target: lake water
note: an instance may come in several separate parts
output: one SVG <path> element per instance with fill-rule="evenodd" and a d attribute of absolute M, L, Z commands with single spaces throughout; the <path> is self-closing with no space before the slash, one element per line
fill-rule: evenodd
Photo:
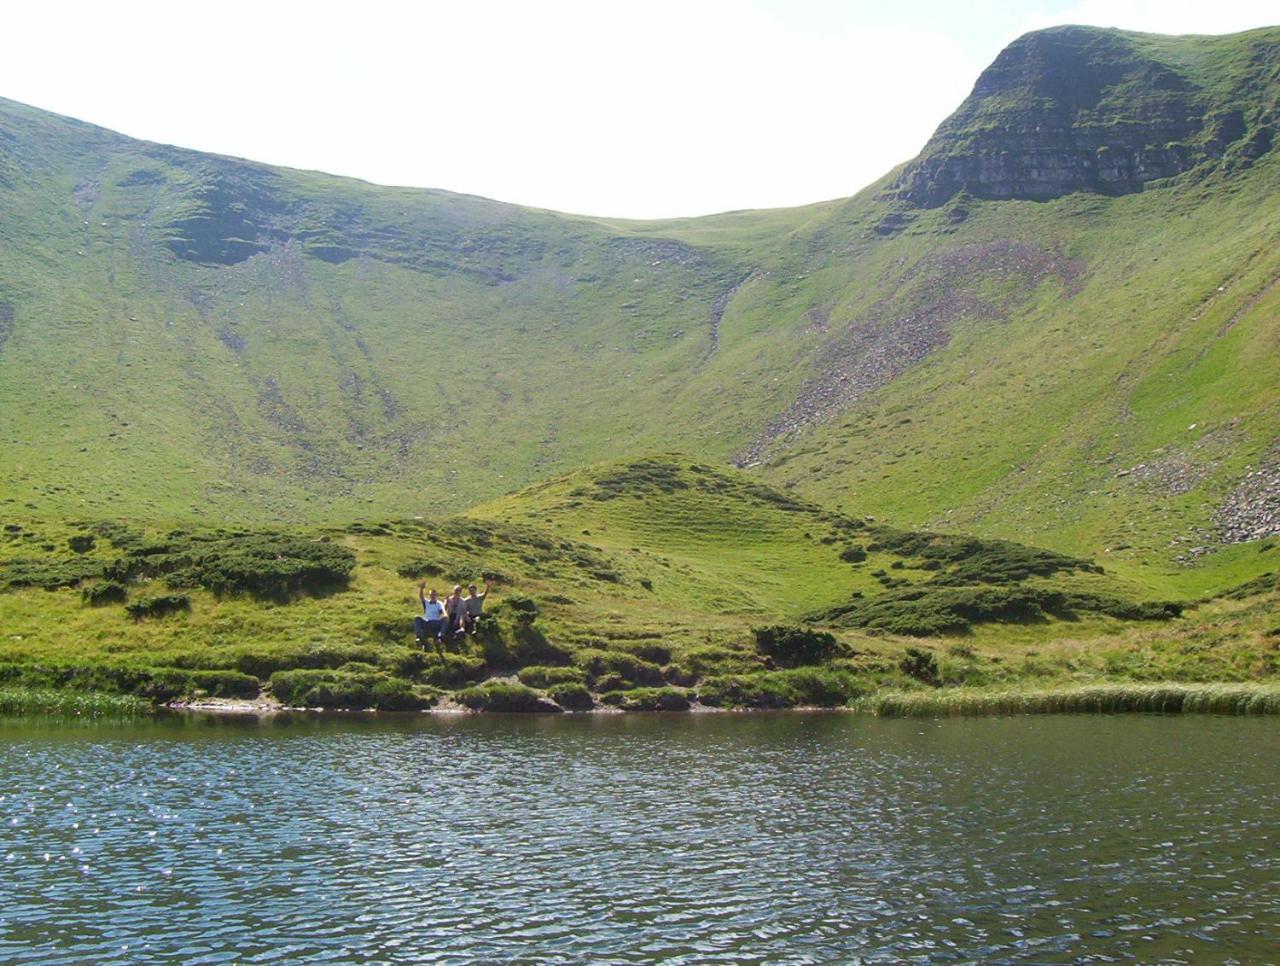
<path fill-rule="evenodd" d="M 547 961 L 1107 960 L 1251 962 L 1280 960 L 1280 720 L 1209 717 L 1115 716 L 896 721 L 841 715 L 781 714 L 524 718 L 288 719 L 260 722 L 195 717 L 139 724 L 0 724 L 0 961 L 6 962 Z"/>

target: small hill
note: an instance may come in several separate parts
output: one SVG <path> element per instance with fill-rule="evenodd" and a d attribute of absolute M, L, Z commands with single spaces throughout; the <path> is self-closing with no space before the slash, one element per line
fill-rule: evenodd
<path fill-rule="evenodd" d="M 1076 620 L 1081 614 L 1139 620 L 1175 617 L 1180 608 L 1138 602 L 1136 585 L 1109 576 L 1094 562 L 1005 542 L 903 530 L 825 510 L 735 472 L 673 456 L 657 456 L 582 470 L 470 511 L 470 517 L 520 520 L 630 556 L 646 570 L 645 585 L 674 608 L 782 617 L 923 635 L 971 630 L 973 623 Z"/>

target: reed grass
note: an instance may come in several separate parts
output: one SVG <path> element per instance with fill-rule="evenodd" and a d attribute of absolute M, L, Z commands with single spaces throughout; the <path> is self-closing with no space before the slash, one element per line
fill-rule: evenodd
<path fill-rule="evenodd" d="M 151 713 L 154 709 L 151 703 L 137 696 L 92 692 L 82 692 L 14 687 L 0 688 L 0 716 L 132 717 Z"/>
<path fill-rule="evenodd" d="M 973 689 L 948 689 L 929 691 L 882 691 L 856 700 L 849 706 L 855 710 L 884 717 L 942 717 L 1061 713 L 1163 713 L 1280 714 L 1280 687 L 1271 685 L 1237 684 L 1125 684 L 1121 683 L 1023 691 L 993 691 Z"/>

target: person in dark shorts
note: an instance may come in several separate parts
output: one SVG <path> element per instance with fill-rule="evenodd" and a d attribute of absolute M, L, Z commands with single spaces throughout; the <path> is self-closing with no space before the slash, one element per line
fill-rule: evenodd
<path fill-rule="evenodd" d="M 478 623 L 483 614 L 484 604 L 490 590 L 489 586 L 486 582 L 484 593 L 477 594 L 477 586 L 474 582 L 468 585 L 468 594 L 463 600 L 464 607 L 463 614 L 463 625 L 465 633 L 474 635 Z"/>
<path fill-rule="evenodd" d="M 438 600 L 436 589 L 430 589 L 429 594 L 425 592 L 426 582 L 421 580 L 418 585 L 418 595 L 424 613 L 415 617 L 413 623 L 415 636 L 419 645 L 425 647 L 429 640 L 438 647 L 445 628 L 446 611 L 443 603 Z"/>

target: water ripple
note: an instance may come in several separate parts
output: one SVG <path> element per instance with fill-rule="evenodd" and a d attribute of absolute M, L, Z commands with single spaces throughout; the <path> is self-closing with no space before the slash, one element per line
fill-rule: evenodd
<path fill-rule="evenodd" d="M 782 715 L 523 719 L 287 720 L 273 725 L 188 719 L 148 725 L 66 729 L 6 724 L 0 751 L 0 960 L 8 962 L 472 962 L 477 961 L 608 962 L 1043 961 L 1266 959 L 1280 933 L 1276 810 L 1280 794 L 1280 737 L 1271 721 L 1201 718 L 1038 718 L 920 723 L 831 716 Z"/>

